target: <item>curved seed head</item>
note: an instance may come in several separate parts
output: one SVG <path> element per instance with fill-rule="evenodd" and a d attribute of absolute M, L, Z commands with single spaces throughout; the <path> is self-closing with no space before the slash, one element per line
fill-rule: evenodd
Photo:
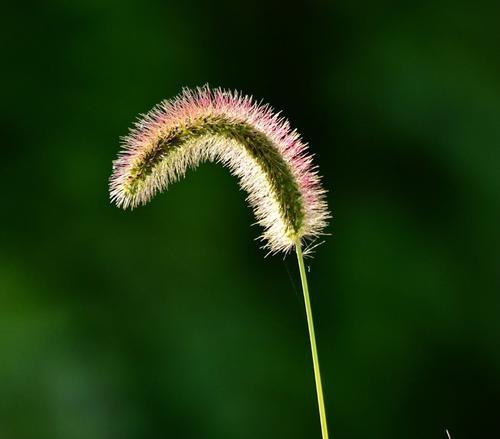
<path fill-rule="evenodd" d="M 258 104 L 250 97 L 234 92 L 204 87 L 193 90 L 186 89 L 174 99 L 163 101 L 137 122 L 128 136 L 123 139 L 121 153 L 113 165 L 113 173 L 110 180 L 110 199 L 120 207 L 131 208 L 147 203 L 156 193 L 163 190 L 183 176 L 189 168 L 194 168 L 203 161 L 216 161 L 229 168 L 230 172 L 239 178 L 240 186 L 248 193 L 248 201 L 253 210 L 258 222 L 264 229 L 262 238 L 270 252 L 289 251 L 297 240 L 318 237 L 327 224 L 329 215 L 325 199 L 325 192 L 320 185 L 320 179 L 304 144 L 296 131 L 291 129 L 289 123 L 267 105 Z"/>

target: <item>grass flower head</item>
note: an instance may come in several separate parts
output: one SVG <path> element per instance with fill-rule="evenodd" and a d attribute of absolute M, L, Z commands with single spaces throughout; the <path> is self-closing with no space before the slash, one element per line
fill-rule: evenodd
<path fill-rule="evenodd" d="M 329 216 L 320 180 L 306 145 L 285 119 L 268 106 L 257 103 L 250 97 L 234 92 L 204 86 L 195 90 L 184 89 L 180 95 L 173 99 L 163 101 L 140 119 L 123 142 L 123 148 L 118 159 L 114 163 L 110 186 L 111 199 L 120 207 L 131 208 L 147 203 L 154 195 L 182 177 L 189 168 L 194 168 L 204 161 L 218 162 L 228 167 L 231 173 L 238 177 L 240 185 L 248 194 L 248 201 L 254 212 L 257 221 L 264 229 L 262 238 L 270 252 L 288 251 L 298 242 L 304 239 L 317 237 L 323 230 Z"/>

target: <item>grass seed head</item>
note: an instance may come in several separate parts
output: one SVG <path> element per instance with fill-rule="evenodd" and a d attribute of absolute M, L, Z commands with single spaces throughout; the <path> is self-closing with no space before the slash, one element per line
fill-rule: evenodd
<path fill-rule="evenodd" d="M 247 199 L 255 214 L 257 221 L 264 229 L 262 236 L 266 248 L 272 253 L 291 250 L 297 240 L 314 239 L 323 232 L 329 217 L 324 191 L 306 145 L 285 119 L 268 106 L 255 102 L 251 97 L 235 92 L 204 87 L 193 90 L 186 89 L 176 98 L 163 101 L 138 120 L 128 136 L 123 139 L 120 155 L 114 162 L 110 185 L 110 199 L 122 208 L 132 208 L 147 203 L 156 193 L 167 189 L 168 185 L 182 178 L 188 169 L 197 167 L 201 162 L 210 161 L 218 162 L 225 166 L 238 178 L 240 185 L 248 195 Z"/>

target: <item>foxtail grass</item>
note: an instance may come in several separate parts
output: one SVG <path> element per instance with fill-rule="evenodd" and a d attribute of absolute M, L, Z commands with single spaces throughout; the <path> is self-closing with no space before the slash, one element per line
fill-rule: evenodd
<path fill-rule="evenodd" d="M 310 342 L 322 437 L 328 439 L 328 429 L 312 311 L 303 253 L 303 245 L 318 238 L 323 232 L 330 216 L 318 173 L 307 147 L 296 130 L 292 129 L 288 121 L 266 105 L 255 102 L 251 97 L 235 92 L 205 86 L 194 90 L 186 89 L 176 98 L 163 101 L 136 122 L 135 126 L 123 140 L 120 154 L 113 164 L 113 171 L 110 181 L 110 198 L 118 207 L 133 208 L 148 203 L 154 195 L 167 189 L 169 185 L 183 177 L 188 169 L 195 168 L 204 161 L 219 162 L 237 177 L 257 220 L 263 230 L 261 238 L 268 253 L 288 253 L 295 249 L 301 280 Z"/>

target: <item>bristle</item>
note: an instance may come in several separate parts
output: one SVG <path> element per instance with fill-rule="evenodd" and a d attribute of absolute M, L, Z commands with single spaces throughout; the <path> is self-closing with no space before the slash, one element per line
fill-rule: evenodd
<path fill-rule="evenodd" d="M 219 162 L 229 168 L 230 172 L 238 177 L 241 186 L 248 194 L 248 199 L 258 222 L 264 229 L 262 237 L 271 253 L 290 250 L 297 240 L 314 238 L 321 234 L 327 223 L 329 215 L 325 199 L 325 191 L 321 188 L 320 179 L 304 144 L 296 131 L 292 130 L 287 120 L 266 105 L 256 103 L 251 97 L 234 92 L 204 87 L 194 90 L 186 89 L 176 98 L 162 102 L 136 122 L 135 126 L 123 141 L 120 156 L 114 163 L 110 186 L 110 197 L 119 207 L 130 208 L 147 203 L 156 193 L 163 190 L 183 176 L 188 168 L 193 168 L 205 161 Z"/>

